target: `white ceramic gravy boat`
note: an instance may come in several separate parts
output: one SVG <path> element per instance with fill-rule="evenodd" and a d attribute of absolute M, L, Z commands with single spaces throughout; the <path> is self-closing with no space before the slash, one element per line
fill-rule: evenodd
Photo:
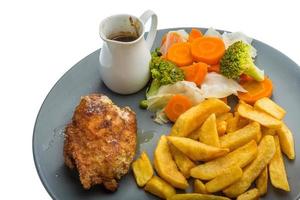
<path fill-rule="evenodd" d="M 124 94 L 129 94 L 137 92 L 145 86 L 149 80 L 150 76 L 149 63 L 151 59 L 150 50 L 153 44 L 156 35 L 157 27 L 157 15 L 152 11 L 148 10 L 142 14 L 140 18 L 127 14 L 123 14 L 111 16 L 105 19 L 100 23 L 99 32 L 100 36 L 104 42 L 103 46 L 100 52 L 99 60 L 100 64 L 100 73 L 102 80 L 108 88 L 117 93 Z M 138 38 L 132 41 L 127 42 L 119 41 L 111 39 L 112 36 L 120 34 L 121 33 L 128 33 L 135 34 Z M 145 41 L 144 37 L 145 29 L 144 24 L 151 18 L 151 25 L 149 33 Z"/>

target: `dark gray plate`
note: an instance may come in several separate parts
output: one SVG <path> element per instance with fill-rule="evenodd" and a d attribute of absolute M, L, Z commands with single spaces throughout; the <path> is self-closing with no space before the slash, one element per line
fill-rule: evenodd
<path fill-rule="evenodd" d="M 100 79 L 98 70 L 99 62 L 98 63 L 99 49 L 82 60 L 69 70 L 55 85 L 49 93 L 42 106 L 36 120 L 33 137 L 33 152 L 36 168 L 43 184 L 53 199 L 62 200 L 97 200 L 101 199 L 112 200 L 131 199 L 129 200 L 157 199 L 157 198 L 137 187 L 131 172 L 122 178 L 117 191 L 113 193 L 108 192 L 101 186 L 96 186 L 88 191 L 83 190 L 76 173 L 71 171 L 65 167 L 63 160 L 63 144 L 64 140 L 63 133 L 64 126 L 70 121 L 75 107 L 79 102 L 80 96 L 97 92 L 102 93 L 108 96 L 117 104 L 121 106 L 129 105 L 137 114 L 139 141 L 137 156 L 141 150 L 145 150 L 152 157 L 154 148 L 160 135 L 169 133 L 170 125 L 166 125 L 160 126 L 152 121 L 150 112 L 140 109 L 138 106 L 139 101 L 144 98 L 145 91 L 143 90 L 135 94 L 125 96 L 116 94 L 107 89 Z M 300 70 L 299 66 L 283 54 L 269 46 L 259 41 L 255 40 L 254 45 L 258 52 L 256 63 L 263 68 L 273 81 L 275 88 L 274 87 L 273 99 L 288 111 L 285 120 L 295 136 L 296 155 L 300 155 L 300 146 L 298 142 L 300 139 L 300 125 L 299 121 L 300 115 Z M 269 185 L 268 192 L 264 199 L 295 199 L 299 198 L 300 192 L 300 160 L 297 156 L 295 161 L 285 160 L 291 191 L 288 193 L 280 191 Z M 163 34 L 171 29 L 159 30 L 154 47 L 159 46 Z"/>

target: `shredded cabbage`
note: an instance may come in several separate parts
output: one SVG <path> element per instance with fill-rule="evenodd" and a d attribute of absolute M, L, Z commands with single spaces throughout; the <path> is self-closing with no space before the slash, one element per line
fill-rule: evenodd
<path fill-rule="evenodd" d="M 185 30 L 181 29 L 180 30 L 174 31 L 170 31 L 166 34 L 166 38 L 164 42 L 160 48 L 160 52 L 164 55 L 166 55 L 169 48 L 174 44 L 180 42 L 186 42 L 188 39 L 189 35 Z M 172 37 L 172 34 L 175 34 L 180 37 Z"/>
<path fill-rule="evenodd" d="M 210 27 L 205 33 L 204 35 L 206 36 L 217 37 L 222 39 L 222 35 L 216 30 L 214 28 Z"/>
<path fill-rule="evenodd" d="M 203 83 L 201 85 L 201 91 L 204 97 L 207 98 L 223 98 L 231 95 L 232 94 L 237 95 L 237 92 L 247 92 L 244 88 L 235 81 L 231 79 L 229 79 L 222 75 L 214 72 L 210 73 L 208 73 L 205 78 Z"/>
<path fill-rule="evenodd" d="M 147 99 L 147 105 L 148 105 L 147 109 L 152 112 L 156 112 L 162 109 L 166 106 L 168 102 L 174 95 L 175 94 L 160 94 L 158 95 L 159 94 L 152 96 Z"/>
<path fill-rule="evenodd" d="M 208 36 L 217 37 L 223 39 L 225 46 L 226 49 L 232 44 L 238 41 L 242 41 L 250 45 L 251 47 L 251 54 L 252 58 L 255 58 L 257 55 L 257 51 L 251 44 L 253 40 L 253 39 L 244 34 L 245 33 L 239 32 L 233 32 L 231 33 L 225 32 L 221 35 L 218 31 L 213 28 L 209 28 L 204 35 Z"/>
<path fill-rule="evenodd" d="M 155 116 L 154 121 L 159 124 L 164 124 L 169 122 L 169 120 L 164 111 L 162 110 L 164 109 L 157 111 Z"/>
<path fill-rule="evenodd" d="M 249 37 L 241 32 L 236 32 L 230 33 L 224 32 L 222 35 L 222 36 L 226 49 L 231 45 L 236 42 L 239 41 L 243 41 L 245 43 L 249 44 L 251 47 L 251 55 L 253 58 L 256 57 L 257 53 L 256 49 L 251 45 L 253 39 Z"/>
<path fill-rule="evenodd" d="M 187 97 L 191 100 L 192 104 L 195 105 L 203 101 L 204 99 L 200 89 L 198 88 L 194 82 L 184 81 L 179 81 L 174 84 L 170 85 L 165 85 L 160 88 L 157 94 L 157 95 L 168 94 L 181 94 Z"/>
<path fill-rule="evenodd" d="M 167 104 L 168 102 L 174 95 L 179 94 L 183 95 L 187 97 L 191 100 L 192 104 L 195 105 L 203 101 L 204 99 L 200 89 L 198 88 L 194 82 L 184 81 L 179 81 L 174 84 L 165 85 L 160 87 L 157 94 L 149 97 L 147 100 L 148 107 L 147 109 L 152 112 L 156 112 L 156 115 L 154 121 L 161 124 L 163 123 L 167 123 L 168 121 L 166 116 L 163 110 Z"/>

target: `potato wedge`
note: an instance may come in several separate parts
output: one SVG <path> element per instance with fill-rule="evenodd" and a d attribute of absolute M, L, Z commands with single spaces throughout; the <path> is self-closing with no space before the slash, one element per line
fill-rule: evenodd
<path fill-rule="evenodd" d="M 238 116 L 238 121 L 237 125 L 238 129 L 240 129 L 244 127 L 250 123 L 250 120 L 239 115 L 238 112 L 237 113 L 239 117 Z"/>
<path fill-rule="evenodd" d="M 277 128 L 277 133 L 279 137 L 280 144 L 282 152 L 290 159 L 293 160 L 295 159 L 295 157 L 294 140 L 292 132 L 290 130 L 284 122 L 281 127 L 278 130 Z"/>
<path fill-rule="evenodd" d="M 230 112 L 226 112 L 228 113 L 223 113 L 216 116 L 217 131 L 218 131 L 219 136 L 221 136 L 225 135 L 227 129 L 228 123 L 228 119 L 229 121 L 232 117 L 233 119 L 233 114 Z"/>
<path fill-rule="evenodd" d="M 234 113 L 236 113 L 237 112 L 238 114 L 238 108 L 240 104 L 246 104 L 246 102 L 242 100 L 238 100 L 240 101 L 235 105 L 233 111 L 234 109 Z"/>
<path fill-rule="evenodd" d="M 188 135 L 187 137 L 191 139 L 199 141 L 197 140 L 199 140 L 199 136 L 200 128 L 202 127 L 200 127 L 198 128 Z"/>
<path fill-rule="evenodd" d="M 194 193 L 206 194 L 208 193 L 206 189 L 205 185 L 201 180 L 197 179 L 195 179 L 194 184 Z"/>
<path fill-rule="evenodd" d="M 260 125 L 256 122 L 251 122 L 251 123 L 243 128 L 231 133 L 229 133 L 221 137 L 220 138 L 220 144 L 222 148 L 229 148 L 230 150 L 231 151 L 249 142 L 254 139 L 255 140 L 257 140 L 260 132 Z"/>
<path fill-rule="evenodd" d="M 212 193 L 220 191 L 224 189 L 238 180 L 242 177 L 243 172 L 241 168 L 238 165 L 234 165 L 224 170 L 224 172 L 216 177 L 205 184 L 205 189 L 206 187 L 207 192 Z"/>
<path fill-rule="evenodd" d="M 268 167 L 265 167 L 263 171 L 260 174 L 256 180 L 256 186 L 259 192 L 259 195 L 262 196 L 266 194 L 267 193 L 268 181 Z"/>
<path fill-rule="evenodd" d="M 258 147 L 258 151 L 257 156 L 245 169 L 243 175 L 240 180 L 239 180 L 224 190 L 223 191 L 224 194 L 229 197 L 236 197 L 241 194 L 245 192 L 251 185 L 252 182 L 258 177 L 261 172 L 267 165 L 270 162 L 274 155 L 276 151 L 275 143 L 273 137 L 273 136 L 268 135 L 263 138 L 262 139 Z"/>
<path fill-rule="evenodd" d="M 258 200 L 259 198 L 259 192 L 257 188 L 252 188 L 254 189 L 249 190 L 246 192 L 238 196 L 236 200 Z"/>
<path fill-rule="evenodd" d="M 222 196 L 213 195 L 207 194 L 189 193 L 184 193 L 186 194 L 176 194 L 168 198 L 168 200 L 230 200 L 229 198 Z"/>
<path fill-rule="evenodd" d="M 170 152 L 168 143 L 167 139 L 165 135 L 162 135 L 158 143 L 154 153 L 154 165 L 155 169 L 160 177 L 162 178 L 174 187 L 182 189 L 186 189 L 188 187 L 188 183 L 182 173 L 178 171 L 176 164 L 172 158 L 172 156 Z"/>
<path fill-rule="evenodd" d="M 262 136 L 261 127 L 260 130 L 257 135 L 256 140 L 258 144 L 261 140 L 262 138 Z"/>
<path fill-rule="evenodd" d="M 226 132 L 229 133 L 233 132 L 237 130 L 238 130 L 238 124 L 239 118 L 236 114 L 235 116 L 227 120 L 227 128 Z"/>
<path fill-rule="evenodd" d="M 273 158 L 270 162 L 269 165 L 269 169 L 270 179 L 273 186 L 277 188 L 281 189 L 285 191 L 290 191 L 290 189 L 286 173 L 284 162 L 283 160 L 279 141 L 278 136 L 274 136 L 275 143 L 276 147 L 276 152 Z"/>
<path fill-rule="evenodd" d="M 170 143 L 171 143 L 178 149 L 186 155 L 191 159 L 195 161 L 204 161 L 211 160 L 218 157 L 222 156 L 228 153 L 230 149 L 223 148 L 219 148 L 207 145 L 189 138 L 179 137 L 173 136 L 169 136 L 167 137 Z"/>
<path fill-rule="evenodd" d="M 227 121 L 225 120 L 221 121 L 216 121 L 216 124 L 218 135 L 221 136 L 225 135 L 227 128 Z M 199 140 L 199 134 L 201 127 L 198 128 L 187 136 L 187 137 L 195 140 Z M 232 113 L 223 113 L 226 114 L 231 114 L 232 117 Z"/>
<path fill-rule="evenodd" d="M 263 126 L 261 127 L 262 137 L 266 135 L 272 135 L 273 136 L 277 134 L 277 129 L 264 127 Z"/>
<path fill-rule="evenodd" d="M 226 134 L 227 126 L 227 121 L 223 120 L 225 121 L 221 121 L 217 122 L 217 131 L 219 136 L 222 136 Z"/>
<path fill-rule="evenodd" d="M 233 118 L 233 114 L 231 112 L 227 112 L 225 113 L 219 114 L 216 116 L 216 120 L 217 122 L 222 121 L 227 121 L 232 118 Z"/>
<path fill-rule="evenodd" d="M 221 174 L 229 167 L 235 164 L 242 168 L 247 165 L 256 157 L 257 153 L 257 146 L 256 142 L 253 140 L 247 144 L 231 152 L 225 156 L 224 157 L 220 157 L 216 159 L 197 166 L 197 167 L 191 169 L 190 173 L 192 177 L 201 179 L 202 180 L 210 180 Z"/>
<path fill-rule="evenodd" d="M 208 99 L 191 108 L 181 115 L 180 116 L 176 121 L 173 127 L 172 127 L 170 135 L 175 136 L 183 136 L 183 137 L 187 136 L 193 131 L 200 127 L 201 125 L 211 113 L 224 113 L 229 111 L 230 107 L 222 101 L 218 99 Z"/>
<path fill-rule="evenodd" d="M 144 186 L 144 190 L 149 192 L 163 199 L 166 199 L 176 194 L 176 192 L 174 188 L 168 183 L 157 176 L 153 176 L 147 183 L 145 187 Z"/>
<path fill-rule="evenodd" d="M 249 105 L 244 103 L 240 103 L 237 110 L 238 110 L 238 113 L 243 117 L 259 123 L 263 126 L 270 128 L 280 128 L 280 127 L 282 123 L 281 121 L 277 119 L 262 111 L 255 110 L 252 106 Z"/>
<path fill-rule="evenodd" d="M 213 113 L 205 120 L 200 129 L 199 134 L 199 141 L 205 144 L 217 147 L 220 147 L 219 137 L 218 135 L 216 123 L 216 115 Z"/>
<path fill-rule="evenodd" d="M 279 120 L 283 119 L 286 113 L 286 111 L 281 107 L 269 98 L 265 97 L 256 101 L 254 105 L 254 108 L 258 110 L 261 110 L 267 113 L 275 118 L 279 119 Z"/>
<path fill-rule="evenodd" d="M 177 166 L 183 175 L 187 178 L 191 177 L 190 176 L 190 172 L 191 168 L 195 167 L 197 165 L 189 159 L 186 155 L 177 149 L 174 145 L 170 144 L 169 145 L 170 151 L 175 162 Z"/>
<path fill-rule="evenodd" d="M 142 152 L 139 158 L 132 163 L 132 167 L 134 176 L 138 186 L 142 187 L 150 180 L 153 175 L 154 171 L 153 170 L 152 165 L 147 154 L 144 152 Z"/>

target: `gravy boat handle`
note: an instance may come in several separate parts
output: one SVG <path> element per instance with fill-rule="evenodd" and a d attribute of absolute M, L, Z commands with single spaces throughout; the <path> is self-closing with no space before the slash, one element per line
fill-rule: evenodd
<path fill-rule="evenodd" d="M 145 26 L 146 22 L 150 19 L 151 16 L 151 24 L 150 29 L 147 36 L 146 41 L 147 47 L 148 45 L 149 50 L 151 49 L 156 36 L 157 29 L 157 25 L 158 21 L 157 16 L 152 10 L 147 10 L 140 16 L 140 20 L 144 23 Z"/>

